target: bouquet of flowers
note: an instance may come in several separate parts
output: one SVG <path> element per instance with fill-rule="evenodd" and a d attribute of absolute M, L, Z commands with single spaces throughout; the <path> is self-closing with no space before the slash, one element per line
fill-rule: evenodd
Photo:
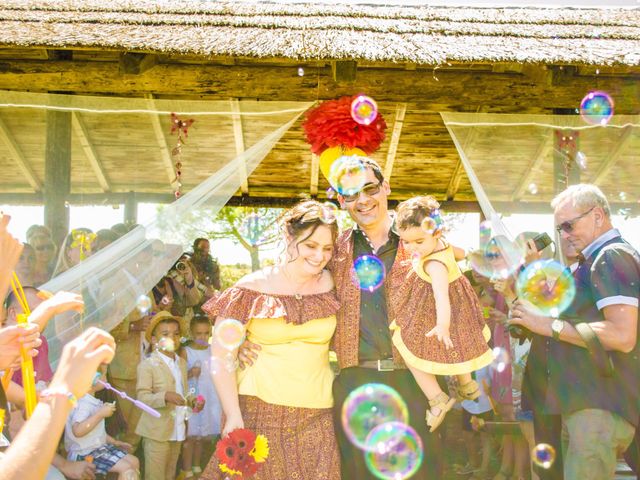
<path fill-rule="evenodd" d="M 204 396 L 202 395 L 198 395 L 194 398 L 192 408 L 193 413 L 198 413 L 202 411 L 205 405 L 206 401 Z"/>
<path fill-rule="evenodd" d="M 218 441 L 215 452 L 215 455 L 218 460 L 220 470 L 228 475 L 232 478 L 236 476 L 244 478 L 248 478 L 255 474 L 268 456 L 269 450 L 267 438 L 262 435 L 257 435 L 249 429 L 236 429 L 228 434 L 228 436 Z"/>

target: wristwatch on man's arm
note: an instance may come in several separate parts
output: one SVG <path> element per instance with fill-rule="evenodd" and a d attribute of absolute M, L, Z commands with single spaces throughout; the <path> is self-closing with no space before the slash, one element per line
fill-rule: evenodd
<path fill-rule="evenodd" d="M 565 322 L 564 321 L 557 318 L 556 318 L 552 321 L 551 325 L 552 335 L 553 339 L 557 341 L 560 340 L 560 335 L 565 326 Z"/>

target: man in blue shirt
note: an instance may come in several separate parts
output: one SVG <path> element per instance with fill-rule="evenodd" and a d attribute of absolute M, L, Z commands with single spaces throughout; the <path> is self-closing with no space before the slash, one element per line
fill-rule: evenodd
<path fill-rule="evenodd" d="M 548 414 L 560 414 L 562 418 L 565 480 L 584 479 L 605 480 L 614 478 L 617 458 L 631 442 L 640 414 L 640 348 L 637 341 L 638 303 L 640 296 L 640 257 L 637 251 L 621 238 L 620 233 L 611 225 L 609 204 L 603 193 L 593 185 L 582 184 L 569 187 L 552 201 L 556 228 L 561 237 L 580 253 L 580 264 L 573 274 L 576 285 L 576 295 L 570 307 L 556 319 L 537 314 L 535 307 L 519 299 L 512 312 L 512 323 L 522 325 L 534 333 L 552 338 L 549 347 L 546 396 L 544 410 Z M 602 352 L 606 350 L 614 371 L 608 374 L 593 361 L 589 349 Z M 587 345 L 574 325 L 587 322 L 601 346 Z"/>

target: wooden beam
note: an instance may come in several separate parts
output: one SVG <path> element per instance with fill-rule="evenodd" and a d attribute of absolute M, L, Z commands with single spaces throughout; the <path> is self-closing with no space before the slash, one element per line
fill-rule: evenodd
<path fill-rule="evenodd" d="M 319 179 L 320 165 L 319 156 L 311 152 L 311 168 L 310 191 L 310 196 L 317 196 L 318 192 L 318 185 Z"/>
<path fill-rule="evenodd" d="M 45 176 L 44 191 L 44 218 L 45 224 L 52 233 L 52 238 L 57 245 L 61 245 L 69 229 L 69 209 L 65 203 L 70 192 L 71 180 L 71 140 L 72 132 L 71 112 L 48 110 L 46 116 Z"/>
<path fill-rule="evenodd" d="M 124 223 L 127 225 L 132 225 L 137 223 L 138 206 L 137 197 L 135 192 L 127 192 L 124 203 Z"/>
<path fill-rule="evenodd" d="M 518 201 L 528 187 L 531 182 L 531 180 L 542 164 L 549 156 L 553 148 L 554 142 L 554 135 L 551 131 L 539 147 L 531 159 L 529 164 L 517 185 L 511 197 L 511 201 Z"/>
<path fill-rule="evenodd" d="M 240 155 L 245 152 L 246 148 L 245 148 L 243 124 L 242 122 L 240 102 L 238 98 L 230 98 L 231 109 L 233 113 L 232 117 L 234 136 L 236 151 L 236 155 Z M 241 192 L 244 194 L 249 194 L 248 177 L 246 166 L 246 162 L 241 162 L 238 169 L 238 176 L 240 177 L 241 185 Z"/>
<path fill-rule="evenodd" d="M 389 181 L 390 181 L 399 143 L 402 130 L 407 107 L 407 103 L 400 103 L 396 105 L 396 113 L 391 137 L 386 159 L 384 170 L 384 178 Z"/>
<path fill-rule="evenodd" d="M 38 192 L 42 190 L 42 184 L 31 167 L 14 137 L 3 120 L 0 118 L 0 140 L 4 142 L 9 151 L 9 153 L 25 178 L 32 187 L 34 191 Z"/>
<path fill-rule="evenodd" d="M 137 75 L 141 74 L 157 65 L 158 61 L 157 55 L 151 54 L 131 52 L 124 52 L 120 54 L 119 61 L 119 69 L 122 74 Z"/>
<path fill-rule="evenodd" d="M 634 128 L 628 125 L 613 149 L 609 153 L 592 178 L 590 183 L 598 185 L 604 180 L 619 158 L 634 138 Z"/>
<path fill-rule="evenodd" d="M 350 61 L 335 61 L 331 62 L 332 72 L 332 76 L 334 81 L 340 84 L 344 84 L 346 83 L 350 84 L 356 81 L 357 71 L 357 62 L 349 60 Z"/>
<path fill-rule="evenodd" d="M 453 200 L 459 188 L 462 176 L 464 173 L 464 169 L 461 158 L 459 157 L 455 166 L 446 191 L 446 198 L 449 202 Z M 466 151 L 471 144 L 475 141 L 479 130 L 478 128 L 473 128 L 464 139 L 462 147 L 463 151 Z M 482 106 L 478 108 L 476 113 L 484 113 L 488 111 L 488 106 Z"/>
<path fill-rule="evenodd" d="M 151 114 L 150 118 L 159 153 L 168 178 L 171 185 L 174 183 L 176 176 L 171 154 L 167 146 L 166 140 L 160 120 L 160 116 L 157 114 Z M 145 97 L 147 100 L 148 105 L 150 109 L 156 109 L 153 94 L 146 94 Z"/>
<path fill-rule="evenodd" d="M 42 92 L 52 90 L 85 94 L 98 94 L 140 96 L 150 93 L 175 97 L 181 95 L 201 95 L 208 99 L 249 98 L 263 100 L 309 101 L 331 99 L 361 91 L 374 98 L 381 104 L 385 102 L 405 102 L 432 107 L 433 102 L 426 102 L 424 92 L 428 90 L 430 99 L 436 99 L 439 111 L 458 111 L 471 105 L 514 106 L 524 109 L 531 105 L 546 109 L 557 107 L 577 108 L 585 92 L 593 88 L 593 78 L 578 76 L 567 76 L 550 85 L 543 81 L 538 82 L 524 75 L 485 71 L 443 70 L 438 72 L 439 82 L 433 82 L 432 76 L 419 69 L 415 71 L 393 68 L 369 68 L 352 84 L 339 84 L 334 81 L 330 67 L 317 67 L 317 75 L 305 76 L 303 81 L 296 75 L 285 74 L 292 66 L 270 66 L 258 63 L 247 66 L 223 66 L 207 64 L 204 58 L 202 64 L 161 63 L 153 69 L 154 75 L 131 75 L 123 78 L 116 62 L 99 62 L 22 60 L 0 61 L 0 89 Z M 634 114 L 640 111 L 640 84 L 634 76 L 624 77 L 611 76 L 599 78 L 598 87 L 616 97 L 616 114 Z"/>
<path fill-rule="evenodd" d="M 98 157 L 97 153 L 90 140 L 87 128 L 83 121 L 79 112 L 72 112 L 72 122 L 73 130 L 81 145 L 82 149 L 92 168 L 103 191 L 107 192 L 111 190 L 110 184 L 103 167 L 102 163 Z"/>

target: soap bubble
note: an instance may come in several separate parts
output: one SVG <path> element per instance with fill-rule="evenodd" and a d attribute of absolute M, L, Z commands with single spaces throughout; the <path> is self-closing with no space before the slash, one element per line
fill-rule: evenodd
<path fill-rule="evenodd" d="M 343 403 L 341 419 L 345 434 L 354 445 L 361 449 L 367 449 L 366 439 L 370 432 L 379 425 L 389 422 L 395 422 L 408 423 L 408 412 L 407 405 L 397 391 L 387 385 L 376 383 L 369 383 L 361 386 L 352 391 Z"/>
<path fill-rule="evenodd" d="M 365 461 L 368 468 L 377 478 L 395 480 L 407 479 L 417 472 L 423 460 L 423 444 L 419 436 L 413 428 L 401 422 L 389 422 L 377 426 L 367 435 L 366 444 Z"/>

